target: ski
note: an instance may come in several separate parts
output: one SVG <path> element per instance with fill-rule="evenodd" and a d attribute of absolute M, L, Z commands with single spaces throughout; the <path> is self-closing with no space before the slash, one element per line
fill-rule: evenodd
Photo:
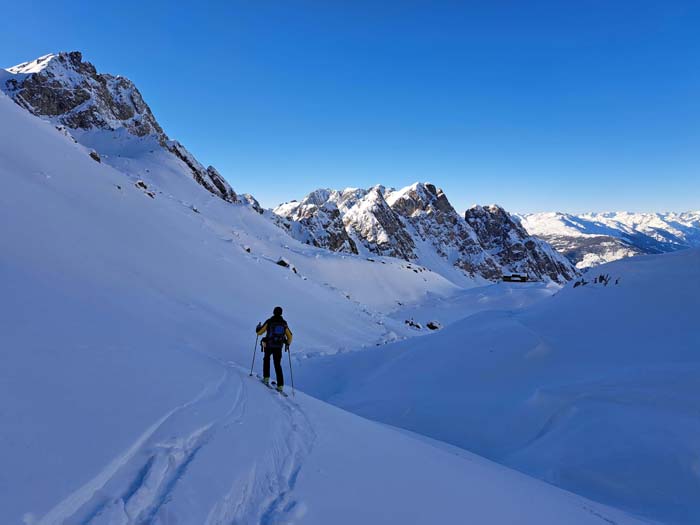
<path fill-rule="evenodd" d="M 286 398 L 289 397 L 288 394 L 283 391 L 281 391 L 277 390 L 275 381 L 271 381 L 270 383 L 265 383 L 260 375 L 256 374 L 255 376 L 257 380 L 258 380 L 269 389 L 279 393 L 281 395 Z"/>
<path fill-rule="evenodd" d="M 287 394 L 283 391 L 278 390 L 275 388 L 275 390 L 283 396 L 285 397 L 289 397 L 288 394 Z M 276 386 L 277 383 L 275 381 L 271 381 L 271 386 L 270 386 L 272 389 L 272 385 Z"/>

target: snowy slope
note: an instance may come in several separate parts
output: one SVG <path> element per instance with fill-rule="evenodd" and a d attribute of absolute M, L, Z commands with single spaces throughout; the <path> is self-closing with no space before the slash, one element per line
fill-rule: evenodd
<path fill-rule="evenodd" d="M 376 323 L 380 318 L 332 288 L 302 275 L 331 261 L 342 271 L 362 265 L 376 273 L 398 271 L 394 267 L 323 252 L 292 243 L 286 248 L 278 242 L 285 234 L 249 207 L 232 205 L 199 188 L 186 203 L 156 188 L 151 196 L 128 175 L 91 158 L 85 148 L 0 95 L 0 220 L 6 227 L 0 230 L 0 316 L 2 320 L 0 382 L 0 522 L 9 524 L 256 523 L 433 523 L 465 518 L 480 523 L 584 524 L 637 523 L 627 516 L 476 457 L 374 424 L 300 394 L 285 400 L 246 376 L 254 323 L 281 301 L 297 336 L 294 349 L 357 346 L 385 338 L 387 328 Z M 274 263 L 279 254 L 299 258 L 297 274 Z M 424 281 L 405 271 L 402 285 L 415 291 Z"/>
<path fill-rule="evenodd" d="M 700 309 L 700 250 L 694 249 L 662 255 L 633 258 L 599 267 L 612 278 L 607 286 L 587 278 L 587 285 L 573 287 L 573 282 L 555 296 L 518 311 L 483 312 L 459 321 L 434 335 L 384 347 L 380 350 L 307 362 L 299 375 L 312 392 L 356 413 L 434 437 L 468 449 L 594 499 L 671 523 L 698 523 L 700 516 L 698 463 L 700 456 L 700 335 L 697 316 Z M 322 378 L 330 376 L 339 387 L 330 391 Z"/>
<path fill-rule="evenodd" d="M 639 213 L 619 212 L 589 213 L 578 215 L 551 212 L 530 214 L 519 216 L 522 223 L 528 231 L 552 244 L 555 248 L 568 257 L 581 269 L 636 255 L 663 253 L 693 247 L 700 247 L 700 211 L 681 213 Z"/>

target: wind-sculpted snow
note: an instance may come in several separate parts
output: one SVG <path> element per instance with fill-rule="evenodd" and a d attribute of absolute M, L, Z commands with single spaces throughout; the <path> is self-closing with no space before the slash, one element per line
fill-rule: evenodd
<path fill-rule="evenodd" d="M 0 71 L 0 88 L 20 105 L 34 114 L 46 118 L 55 124 L 68 128 L 76 139 L 96 149 L 99 154 L 109 153 L 110 141 L 119 138 L 123 142 L 126 138 L 135 143 L 146 141 L 150 143 L 149 151 L 162 150 L 177 157 L 181 162 L 177 176 L 189 176 L 213 194 L 229 202 L 237 202 L 237 195 L 221 175 L 212 167 L 204 168 L 179 142 L 170 140 L 158 123 L 133 82 L 126 78 L 98 72 L 92 64 L 83 60 L 80 51 L 46 55 L 35 60 Z M 122 157 L 121 153 L 116 153 L 114 157 Z M 132 158 L 138 162 L 139 157 Z"/>
<path fill-rule="evenodd" d="M 390 301 L 416 301 L 432 289 L 448 295 L 456 287 L 431 272 L 416 273 L 390 260 L 344 256 L 297 243 L 251 206 L 233 206 L 196 185 L 173 185 L 165 169 L 147 180 L 92 159 L 86 149 L 48 123 L 30 115 L 0 92 L 0 222 L 0 301 L 2 364 L 0 368 L 0 523 L 36 525 L 306 524 L 473 523 L 552 525 L 635 524 L 638 520 L 461 451 L 367 421 L 302 394 L 285 399 L 248 376 L 255 324 L 280 302 L 296 336 L 292 350 L 298 367 L 312 353 L 372 345 L 409 332 L 373 308 L 389 310 Z M 281 256 L 293 263 L 287 269 L 274 264 Z"/>
<path fill-rule="evenodd" d="M 663 253 L 700 246 L 700 211 L 681 213 L 637 213 L 621 212 L 589 213 L 578 215 L 559 213 L 538 213 L 519 216 L 520 221 L 530 233 L 544 239 L 573 262 L 580 268 L 586 268 L 628 257 L 644 254 L 654 254 Z"/>
<path fill-rule="evenodd" d="M 667 523 L 694 524 L 700 521 L 698 461 L 700 457 L 700 333 L 697 316 L 700 309 L 700 249 L 691 249 L 662 255 L 638 257 L 604 265 L 585 274 L 552 297 L 520 310 L 483 311 L 454 323 L 435 334 L 390 345 L 375 351 L 307 362 L 300 375 L 313 393 L 366 417 L 412 430 L 465 448 L 585 496 Z M 338 387 L 330 389 L 323 378 L 330 377 Z"/>
<path fill-rule="evenodd" d="M 516 271 L 529 275 L 534 279 L 542 279 L 562 283 L 578 274 L 571 264 L 543 242 L 532 238 L 505 213 L 488 217 L 488 232 L 479 227 L 479 219 L 467 212 L 466 219 L 454 210 L 443 191 L 431 184 L 416 183 L 400 190 L 387 189 L 382 186 L 375 186 L 369 190 L 349 189 L 343 191 L 327 190 L 316 190 L 299 202 L 295 201 L 280 205 L 274 211 L 283 227 L 297 240 L 334 251 L 396 257 L 427 267 L 464 286 L 470 281 L 497 280 L 504 274 Z"/>

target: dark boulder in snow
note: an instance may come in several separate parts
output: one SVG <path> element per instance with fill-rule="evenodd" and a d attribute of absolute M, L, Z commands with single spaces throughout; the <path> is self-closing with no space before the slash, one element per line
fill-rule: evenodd
<path fill-rule="evenodd" d="M 418 330 L 422 329 L 422 325 L 412 319 L 409 319 L 404 321 L 404 323 L 410 327 Z"/>
<path fill-rule="evenodd" d="M 442 328 L 442 324 L 437 321 L 429 321 L 426 325 L 427 328 L 434 331 L 434 330 L 438 330 Z"/>

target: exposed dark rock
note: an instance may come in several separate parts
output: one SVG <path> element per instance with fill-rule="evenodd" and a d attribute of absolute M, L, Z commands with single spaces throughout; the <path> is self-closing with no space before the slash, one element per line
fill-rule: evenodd
<path fill-rule="evenodd" d="M 155 192 L 149 190 L 147 185 L 144 181 L 140 180 L 134 184 L 137 188 L 141 189 L 144 193 L 153 199 L 155 199 Z"/>
<path fill-rule="evenodd" d="M 422 328 L 421 324 L 417 322 L 412 319 L 409 319 L 404 321 L 406 325 L 410 326 L 412 328 L 418 329 L 418 330 L 422 329 Z"/>

